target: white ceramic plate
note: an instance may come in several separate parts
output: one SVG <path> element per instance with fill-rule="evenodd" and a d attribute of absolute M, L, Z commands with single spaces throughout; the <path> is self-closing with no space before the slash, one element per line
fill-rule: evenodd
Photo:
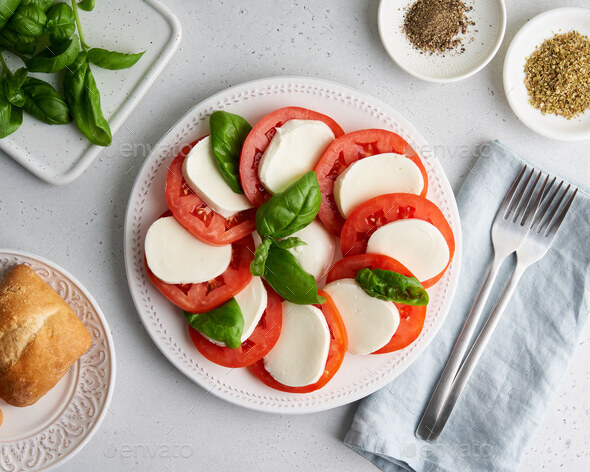
<path fill-rule="evenodd" d="M 171 58 L 180 43 L 181 35 L 180 23 L 167 7 L 158 0 L 100 0 L 92 12 L 80 12 L 81 20 L 86 41 L 91 45 L 124 52 L 146 51 L 138 63 L 129 69 L 118 71 L 104 70 L 93 66 L 93 72 L 100 90 L 102 107 L 113 134 L 118 130 Z M 15 133 L 0 141 L 0 149 L 41 179 L 51 184 L 66 184 L 80 176 L 104 148 L 90 144 L 74 124 L 55 126 L 44 124 L 25 113 L 22 126 Z M 33 74 L 56 85 L 57 74 Z M 23 64 L 7 53 L 7 59 L 13 70 Z M 113 152 L 109 147 L 104 153 Z"/>
<path fill-rule="evenodd" d="M 504 64 L 504 87 L 508 101 L 513 111 L 524 124 L 534 131 L 549 138 L 562 141 L 578 141 L 590 139 L 590 110 L 579 117 L 570 120 L 556 115 L 543 115 L 540 111 L 529 104 L 529 96 L 525 84 L 525 75 L 524 68 L 528 57 L 546 40 L 559 33 L 565 33 L 574 29 L 584 35 L 590 35 L 590 9 L 584 8 L 561 8 L 548 11 L 535 17 L 525 24 L 514 38 L 507 52 Z"/>
<path fill-rule="evenodd" d="M 402 372 L 418 357 L 434 336 L 442 324 L 454 294 L 458 278 L 461 258 L 461 233 L 458 213 L 453 193 L 442 168 L 428 144 L 412 125 L 384 102 L 355 90 L 326 81 L 307 78 L 270 78 L 235 86 L 213 96 L 196 106 L 175 125 L 156 146 L 140 170 L 130 196 L 125 223 L 125 262 L 130 291 L 141 319 L 156 345 L 179 370 L 207 390 L 229 401 L 249 408 L 278 413 L 302 413 L 323 410 L 351 402 L 372 393 L 389 382 Z M 273 390 L 259 381 L 246 369 L 229 369 L 213 364 L 200 355 L 190 340 L 187 325 L 181 311 L 164 298 L 148 279 L 144 269 L 144 238 L 149 225 L 167 209 L 164 190 L 168 165 L 183 146 L 208 132 L 208 117 L 213 111 L 222 109 L 242 115 L 253 124 L 274 109 L 292 105 L 305 107 L 330 115 L 347 131 L 369 128 L 385 128 L 400 134 L 414 147 L 423 158 L 429 174 L 429 198 L 438 204 L 454 230 L 457 248 L 454 259 L 443 279 L 429 291 L 431 300 L 424 329 L 418 340 L 406 349 L 392 354 L 369 356 L 346 355 L 342 367 L 325 388 L 308 394 L 291 394 Z"/>
<path fill-rule="evenodd" d="M 489 63 L 499 49 L 504 36 L 506 25 L 506 12 L 504 0 L 465 0 L 466 5 L 474 7 L 469 16 L 476 24 L 469 27 L 467 34 L 461 35 L 466 50 L 460 54 L 451 52 L 440 55 L 423 54 L 413 46 L 402 31 L 406 8 L 417 0 L 381 0 L 379 7 L 378 20 L 379 30 L 382 42 L 387 52 L 400 67 L 410 74 L 423 80 L 442 83 L 462 80 L 478 72 Z"/>
<path fill-rule="evenodd" d="M 107 322 L 95 300 L 77 280 L 65 270 L 43 258 L 20 251 L 0 249 L 0 279 L 16 264 L 27 264 L 43 279 L 56 290 L 73 309 L 92 335 L 92 347 L 74 365 L 56 386 L 34 405 L 24 408 L 10 406 L 0 399 L 0 406 L 5 420 L 0 428 L 0 470 L 14 472 L 48 471 L 57 468 L 83 448 L 99 427 L 106 413 L 113 393 L 115 380 L 115 358 L 114 345 Z"/>

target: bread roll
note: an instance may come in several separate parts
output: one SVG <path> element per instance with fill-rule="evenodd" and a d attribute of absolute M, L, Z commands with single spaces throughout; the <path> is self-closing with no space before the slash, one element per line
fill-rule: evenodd
<path fill-rule="evenodd" d="M 32 405 L 54 387 L 81 355 L 89 349 L 92 342 L 90 334 L 74 312 L 58 294 L 31 269 L 24 265 L 18 265 L 12 269 L 0 283 L 0 397 L 10 404 L 21 407 Z"/>

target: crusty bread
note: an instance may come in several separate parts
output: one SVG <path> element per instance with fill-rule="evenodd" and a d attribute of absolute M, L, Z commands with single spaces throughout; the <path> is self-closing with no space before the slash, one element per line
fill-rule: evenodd
<path fill-rule="evenodd" d="M 23 264 L 13 268 L 0 283 L 0 397 L 10 404 L 19 407 L 32 405 L 54 387 L 81 355 L 91 347 L 91 335 L 74 312 L 60 296 L 31 269 Z"/>

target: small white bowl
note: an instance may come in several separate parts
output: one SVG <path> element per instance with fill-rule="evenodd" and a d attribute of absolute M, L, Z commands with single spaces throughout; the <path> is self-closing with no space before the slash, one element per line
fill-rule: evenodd
<path fill-rule="evenodd" d="M 525 74 L 524 69 L 526 60 L 538 46 L 558 33 L 564 33 L 574 29 L 584 35 L 590 35 L 590 9 L 582 8 L 560 8 L 545 12 L 535 17 L 525 24 L 514 38 L 507 52 L 504 65 L 504 88 L 510 106 L 519 119 L 532 130 L 549 138 L 561 141 L 580 141 L 590 139 L 590 110 L 577 118 L 569 119 L 555 115 L 543 115 L 540 111 L 529 104 L 529 96 L 525 84 Z"/>
<path fill-rule="evenodd" d="M 464 52 L 458 53 L 452 51 L 444 54 L 436 54 L 422 53 L 413 46 L 402 30 L 406 9 L 417 0 L 381 0 L 379 5 L 378 22 L 380 36 L 385 49 L 391 57 L 403 70 L 416 77 L 426 81 L 441 83 L 458 81 L 471 76 L 487 65 L 497 52 L 502 42 L 506 26 L 506 12 L 504 0 L 466 0 L 465 4 L 474 6 L 469 16 L 476 24 L 469 27 L 467 34 L 463 35 Z"/>

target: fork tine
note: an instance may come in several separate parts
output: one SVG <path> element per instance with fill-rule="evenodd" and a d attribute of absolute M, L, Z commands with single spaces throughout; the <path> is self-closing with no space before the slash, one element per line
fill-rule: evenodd
<path fill-rule="evenodd" d="M 514 180 L 510 188 L 500 206 L 498 213 L 500 214 L 504 214 L 504 217 L 507 217 L 506 211 L 523 176 L 527 168 L 527 165 L 524 165 L 521 170 L 517 176 Z"/>
<path fill-rule="evenodd" d="M 575 198 L 579 188 L 575 188 L 571 195 L 557 216 L 553 219 L 548 227 L 545 237 L 549 237 L 552 239 L 554 238 L 562 223 L 572 203 Z M 570 185 L 567 189 L 569 190 Z"/>
<path fill-rule="evenodd" d="M 529 222 L 539 208 L 542 198 L 546 193 L 547 184 L 549 180 L 549 175 L 547 175 L 540 188 L 536 193 L 535 197 L 530 203 L 527 207 L 524 215 L 521 222 L 521 226 L 528 226 Z M 548 188 L 550 188 L 556 178 L 554 178 Z M 541 175 L 539 172 L 539 177 Z M 535 184 L 536 187 L 536 181 Z"/>
<path fill-rule="evenodd" d="M 550 207 L 551 207 L 554 200 L 564 183 L 563 179 L 553 191 L 549 196 L 549 192 L 543 197 L 541 205 L 535 217 L 531 226 L 531 229 L 535 230 L 539 229 L 543 220 L 547 214 Z"/>
<path fill-rule="evenodd" d="M 571 184 L 569 184 L 559 195 L 554 198 L 558 198 L 557 199 L 556 203 L 550 205 L 547 214 L 539 225 L 538 232 L 543 234 L 547 230 L 550 223 L 553 218 L 558 211 L 565 197 L 571 188 Z"/>
<path fill-rule="evenodd" d="M 534 174 L 535 169 L 533 168 L 528 178 L 522 193 L 521 198 L 517 203 L 517 207 L 514 214 L 512 221 L 513 223 L 517 222 L 521 215 L 521 214 L 526 213 L 526 210 L 530 203 L 536 187 L 541 176 L 541 171 L 539 171 L 537 175 L 532 184 L 529 187 L 529 183 L 533 174 Z M 521 222 L 521 227 L 523 224 Z"/>
<path fill-rule="evenodd" d="M 510 216 L 514 214 L 518 206 L 527 187 L 534 172 L 534 168 L 527 174 L 529 175 L 523 176 L 525 179 L 520 181 L 514 196 L 511 200 L 508 207 L 505 217 L 507 220 Z"/>

